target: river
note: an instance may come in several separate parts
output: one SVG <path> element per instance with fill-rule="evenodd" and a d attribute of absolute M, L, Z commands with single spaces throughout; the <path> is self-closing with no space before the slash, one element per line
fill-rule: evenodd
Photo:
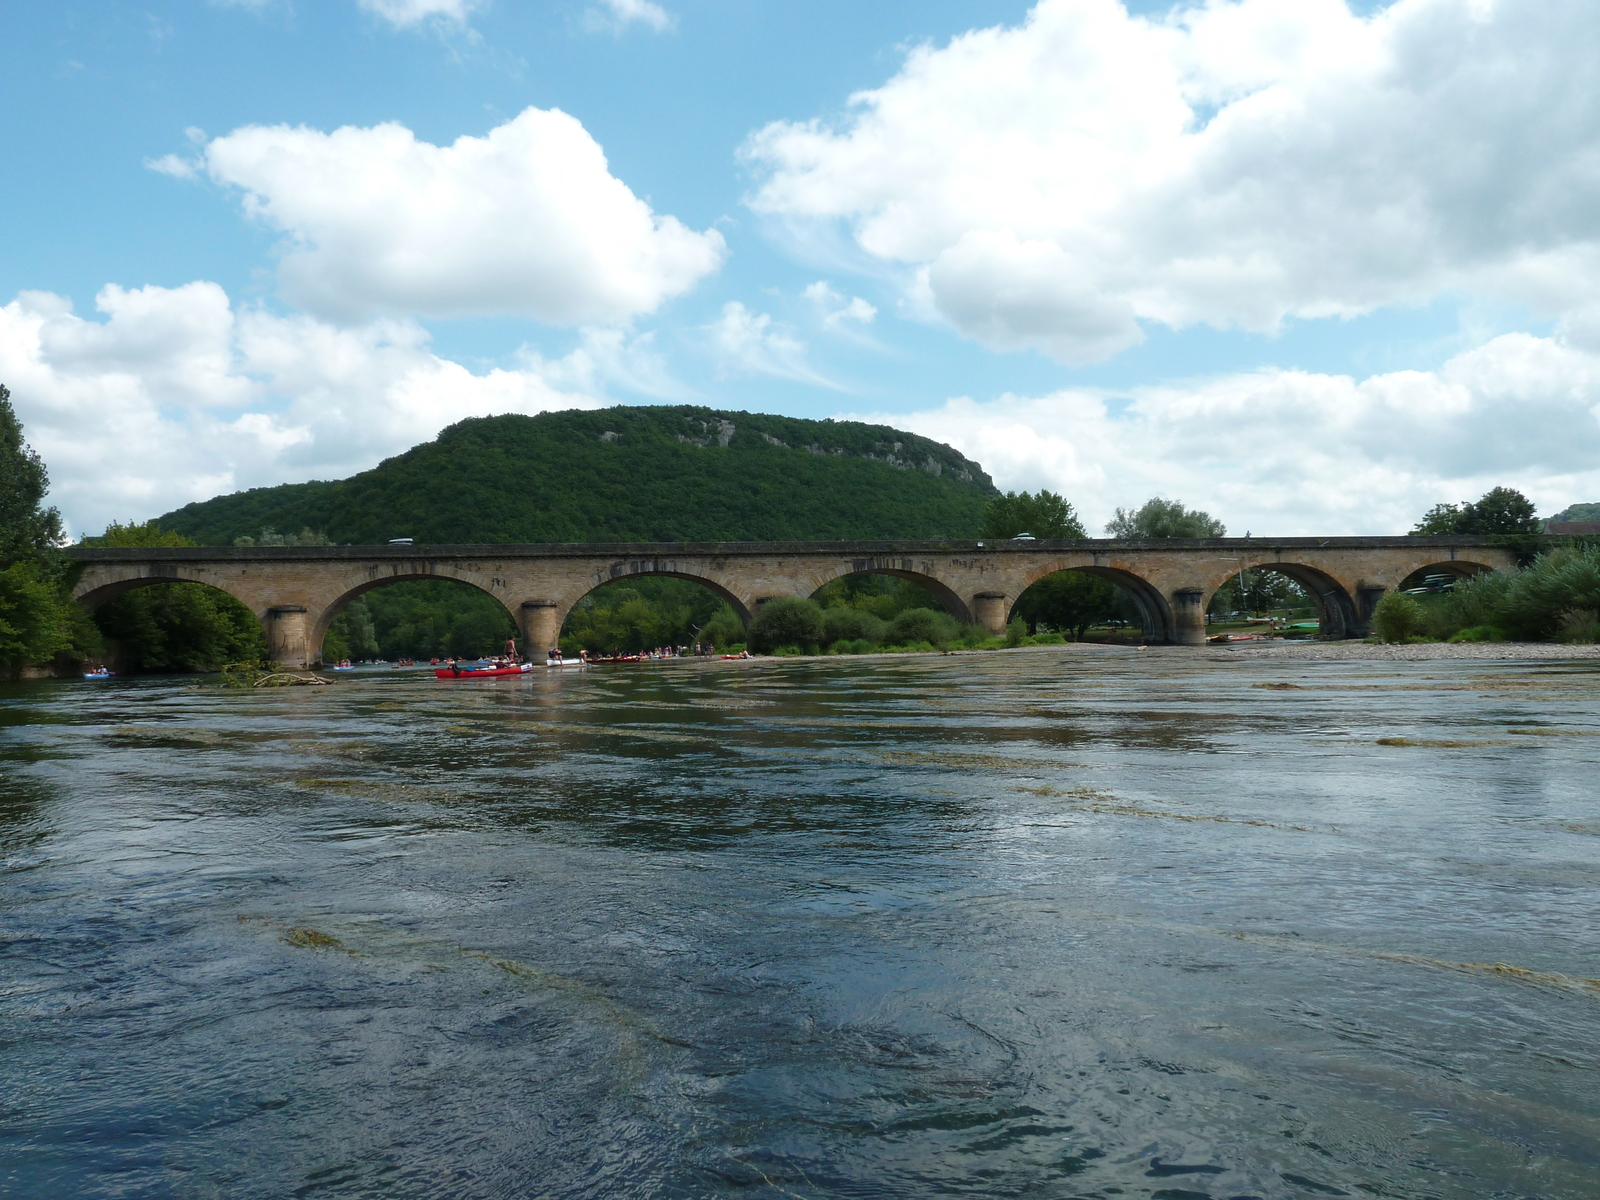
<path fill-rule="evenodd" d="M 514 680 L 443 684 L 422 671 L 358 672 L 335 687 L 236 692 L 172 678 L 0 685 L 0 1064 L 0 1194 L 19 1197 L 1155 1197 L 1594 1197 L 1600 1194 L 1600 799 L 1600 673 L 1595 662 L 1247 662 L 1204 653 L 1067 649 L 940 657 L 590 669 Z"/>

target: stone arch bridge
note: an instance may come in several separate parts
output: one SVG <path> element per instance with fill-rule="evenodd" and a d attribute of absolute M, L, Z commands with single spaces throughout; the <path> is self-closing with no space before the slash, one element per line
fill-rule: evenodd
<path fill-rule="evenodd" d="M 138 587 L 188 581 L 218 588 L 244 603 L 261 619 L 274 659 L 296 668 L 315 664 L 331 619 L 349 602 L 370 589 L 406 580 L 447 579 L 466 583 L 498 598 L 516 619 L 527 648 L 552 646 L 568 613 L 581 598 L 599 586 L 636 576 L 663 575 L 696 581 L 722 597 L 747 621 L 764 601 L 779 596 L 808 596 L 833 579 L 864 572 L 902 577 L 924 585 L 953 616 L 1002 631 L 1020 594 L 1040 578 L 1062 569 L 1082 570 L 1124 587 L 1141 612 L 1147 641 L 1202 645 L 1205 611 L 1216 588 L 1243 569 L 1281 572 L 1303 586 L 1319 605 L 1324 637 L 1363 636 L 1380 595 L 1422 571 L 1465 575 L 1513 566 L 1512 554 L 1473 537 L 1376 537 L 1017 541 L 330 546 L 292 547 L 75 548 L 69 552 L 83 567 L 74 595 L 88 610 Z"/>

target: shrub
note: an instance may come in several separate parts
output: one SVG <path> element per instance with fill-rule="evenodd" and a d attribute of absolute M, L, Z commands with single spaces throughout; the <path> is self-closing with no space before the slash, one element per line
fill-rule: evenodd
<path fill-rule="evenodd" d="M 885 638 L 889 643 L 897 645 L 909 645 L 913 643 L 926 643 L 943 648 L 959 634 L 959 625 L 945 613 L 923 608 L 903 610 L 890 624 Z"/>
<path fill-rule="evenodd" d="M 1373 613 L 1373 629 L 1384 642 L 1401 643 L 1422 633 L 1427 623 L 1425 610 L 1413 598 L 1398 590 L 1391 590 L 1382 597 Z"/>
<path fill-rule="evenodd" d="M 1005 646 L 1012 648 L 1021 646 L 1028 635 L 1026 623 L 1019 617 L 1013 619 L 1007 626 L 1005 632 Z"/>
<path fill-rule="evenodd" d="M 1452 643 L 1497 642 L 1502 642 L 1506 640 L 1505 631 L 1492 625 L 1479 625 L 1459 630 L 1446 639 Z"/>
<path fill-rule="evenodd" d="M 1600 641 L 1600 614 L 1591 609 L 1574 609 L 1565 614 L 1558 629 L 1557 635 L 1560 641 L 1570 644 L 1594 644 Z"/>
<path fill-rule="evenodd" d="M 882 641 L 887 627 L 882 619 L 870 612 L 850 607 L 830 607 L 823 610 L 823 621 L 826 640 L 830 642 L 863 640 L 876 643 Z"/>
<path fill-rule="evenodd" d="M 823 610 L 811 600 L 794 597 L 776 597 L 763 604 L 749 629 L 749 643 L 753 651 L 760 653 L 772 653 L 780 647 L 816 645 L 825 637 Z"/>
<path fill-rule="evenodd" d="M 695 634 L 695 640 L 721 647 L 744 641 L 746 634 L 745 626 L 730 606 L 724 604 L 706 624 Z"/>
<path fill-rule="evenodd" d="M 60 586 L 30 561 L 22 561 L 0 571 L 0 665 L 18 665 L 30 661 L 42 661 L 69 647 L 69 601 L 64 601 Z"/>
<path fill-rule="evenodd" d="M 1486 572 L 1467 580 L 1459 581 L 1450 592 L 1424 598 L 1422 604 L 1428 632 L 1433 636 L 1447 640 L 1464 630 L 1487 626 L 1505 629 L 1504 611 L 1506 595 L 1517 579 L 1514 575 L 1497 572 Z"/>

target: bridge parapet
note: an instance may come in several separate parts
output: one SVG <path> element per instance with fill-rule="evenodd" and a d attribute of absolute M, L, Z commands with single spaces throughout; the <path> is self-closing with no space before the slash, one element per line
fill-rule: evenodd
<path fill-rule="evenodd" d="M 795 542 L 637 543 L 411 546 L 75 548 L 68 553 L 84 565 L 74 594 L 88 609 L 135 588 L 169 582 L 193 582 L 219 588 L 240 600 L 261 620 L 274 656 L 290 666 L 315 663 L 330 621 L 350 600 L 375 587 L 404 580 L 453 579 L 495 596 L 517 620 L 526 647 L 534 651 L 552 644 L 572 606 L 598 586 L 645 574 L 686 578 L 708 586 L 748 621 L 762 600 L 779 595 L 808 596 L 828 581 L 858 572 L 888 573 L 919 582 L 953 615 L 999 632 L 1027 586 L 1058 570 L 1083 570 L 1124 586 L 1140 610 L 1147 640 L 1203 643 L 1205 607 L 1219 586 L 1242 569 L 1278 571 L 1298 581 L 1319 603 L 1326 636 L 1359 636 L 1382 594 L 1421 570 L 1436 569 L 1464 574 L 1513 566 L 1512 553 L 1476 537 L 1388 537 Z"/>

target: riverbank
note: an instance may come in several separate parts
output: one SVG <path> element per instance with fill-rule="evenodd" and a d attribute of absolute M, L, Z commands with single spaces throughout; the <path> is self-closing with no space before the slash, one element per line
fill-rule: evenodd
<path fill-rule="evenodd" d="M 1526 642 L 1389 644 L 1360 641 L 1328 642 L 1305 641 L 1245 643 L 1226 647 L 1218 646 L 1173 648 L 1220 658 L 1262 658 L 1401 661 L 1472 660 L 1493 660 L 1510 661 L 1592 659 L 1600 658 L 1600 645 L 1576 645 Z"/>
<path fill-rule="evenodd" d="M 1291 641 L 1287 640 L 1200 646 L 1159 645 L 1137 646 L 1082 642 L 989 649 L 877 652 L 858 655 L 775 655 L 736 660 L 676 659 L 650 664 L 765 665 L 804 662 L 876 661 L 936 657 L 985 657 L 1051 653 L 1072 657 L 1099 657 L 1158 656 L 1224 660 L 1257 659 L 1411 661 L 1467 660 L 1510 661 L 1600 659 L 1600 645 L 1572 645 L 1553 643 L 1428 643 L 1403 645 L 1355 641 Z"/>

